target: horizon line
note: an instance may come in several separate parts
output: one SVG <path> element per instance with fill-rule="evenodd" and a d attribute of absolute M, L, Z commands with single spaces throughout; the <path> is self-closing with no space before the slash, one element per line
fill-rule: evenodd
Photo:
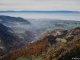
<path fill-rule="evenodd" d="M 66 10 L 0 10 L 0 12 L 54 12 L 58 13 L 56 12 L 61 13 L 59 12 L 66 13 L 80 13 L 80 11 L 76 11 Z"/>
<path fill-rule="evenodd" d="M 71 10 L 0 10 L 1 11 L 73 11 Z M 76 12 L 80 12 L 80 11 L 74 11 Z"/>
<path fill-rule="evenodd" d="M 0 10 L 1 11 L 78 11 L 76 10 Z M 79 12 L 80 12 L 80 11 L 79 10 Z"/>

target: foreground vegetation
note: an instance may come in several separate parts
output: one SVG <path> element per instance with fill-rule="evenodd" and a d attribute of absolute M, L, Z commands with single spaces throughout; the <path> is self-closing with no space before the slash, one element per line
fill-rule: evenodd
<path fill-rule="evenodd" d="M 0 60 L 71 60 L 73 58 L 79 58 L 80 56 L 80 28 L 79 27 L 71 30 L 64 30 L 60 29 L 54 30 L 46 34 L 47 35 L 42 38 L 34 42 L 27 45 L 28 46 L 23 46 L 23 47 L 14 51 L 10 52 L 3 58 Z M 59 32 L 61 33 L 57 33 L 57 31 Z"/>

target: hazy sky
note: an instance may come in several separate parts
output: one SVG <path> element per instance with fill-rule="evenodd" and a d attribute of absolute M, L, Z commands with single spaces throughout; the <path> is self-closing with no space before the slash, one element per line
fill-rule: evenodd
<path fill-rule="evenodd" d="M 80 11 L 80 0 L 0 0 L 0 10 L 69 10 L 76 11 Z"/>

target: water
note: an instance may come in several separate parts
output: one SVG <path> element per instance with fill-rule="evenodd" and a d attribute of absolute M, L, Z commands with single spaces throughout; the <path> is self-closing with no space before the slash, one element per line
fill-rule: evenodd
<path fill-rule="evenodd" d="M 21 12 L 14 12 L 16 13 L 12 12 L 3 13 L 5 12 L 2 13 L 1 11 L 0 15 L 4 15 L 17 17 L 21 17 L 27 19 L 53 19 L 66 20 L 71 20 L 80 21 L 80 13 L 33 13 Z"/>

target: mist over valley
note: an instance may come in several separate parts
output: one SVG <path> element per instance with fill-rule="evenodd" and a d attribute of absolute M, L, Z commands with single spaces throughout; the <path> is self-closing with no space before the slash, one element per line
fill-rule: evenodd
<path fill-rule="evenodd" d="M 68 13 L 70 14 L 64 13 L 56 13 L 58 14 L 54 13 L 51 14 L 47 13 L 46 14 L 40 13 L 23 13 L 25 12 L 21 13 L 22 12 L 18 13 L 9 12 L 5 13 L 1 13 L 0 16 L 0 59 L 3 59 L 8 58 L 9 60 L 13 59 L 11 60 L 15 59 L 16 60 L 19 56 L 21 60 L 22 56 L 26 57 L 29 60 L 31 60 L 27 57 L 31 57 L 29 58 L 33 59 L 32 54 L 33 55 L 36 56 L 34 59 L 38 59 L 38 57 L 38 56 L 39 56 L 41 60 L 42 60 L 43 56 L 45 58 L 43 59 L 48 59 L 47 56 L 47 55 L 51 56 L 49 57 L 51 60 L 51 57 L 54 58 L 53 56 L 54 52 L 50 50 L 52 50 L 53 47 L 56 51 L 55 50 L 56 54 L 58 54 L 57 52 L 60 50 L 61 50 L 61 48 L 65 49 L 65 48 L 63 48 L 67 46 L 63 46 L 63 44 L 68 45 L 68 44 L 72 44 L 72 41 L 75 45 L 74 41 L 76 41 L 77 44 L 79 44 L 79 42 L 77 43 L 78 40 L 73 40 L 77 38 L 76 37 L 80 36 L 79 33 L 80 35 L 80 16 L 79 18 L 80 14 L 78 13 Z M 62 59 L 62 56 L 64 56 L 63 59 L 67 53 L 66 53 L 64 49 L 65 55 L 62 55 L 62 53 L 60 58 Z M 80 46 L 78 46 L 73 45 L 74 49 L 77 49 L 76 46 L 78 47 Z M 43 53 L 44 51 L 45 56 L 41 55 L 39 55 Z M 58 57 L 55 59 L 59 59 L 59 56 L 55 55 Z M 61 47 L 62 48 L 57 47 L 60 45 Z M 66 51 L 69 50 L 66 47 L 66 50 Z M 68 52 L 71 57 L 70 52 L 70 51 Z M 20 55 L 17 54 L 16 53 L 16 52 L 20 54 Z M 74 52 L 75 56 L 77 56 L 76 53 L 75 54 Z M 32 52 L 30 51 L 35 50 Z M 49 53 L 52 52 L 53 54 Z M 70 42 L 70 43 L 67 42 L 71 41 Z M 29 51 L 27 50 L 28 48 L 29 50 Z M 15 56 L 14 56 L 15 54 L 17 55 Z M 9 55 L 12 54 L 11 56 Z M 56 46 L 57 44 L 58 46 Z M 39 49 L 38 47 L 39 45 Z M 37 52 L 36 50 L 37 48 Z M 57 50 L 58 48 L 59 50 Z M 72 50 L 71 48 L 70 50 Z"/>

